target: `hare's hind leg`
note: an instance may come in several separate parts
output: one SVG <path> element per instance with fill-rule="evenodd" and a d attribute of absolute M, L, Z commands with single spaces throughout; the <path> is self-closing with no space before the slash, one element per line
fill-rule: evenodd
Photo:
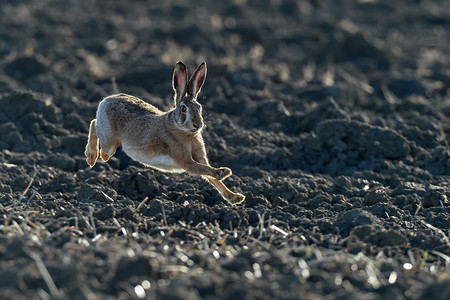
<path fill-rule="evenodd" d="M 104 162 L 105 160 L 105 162 L 109 160 L 110 156 L 103 151 L 103 149 L 100 149 L 100 157 L 101 157 Z"/>
<path fill-rule="evenodd" d="M 108 161 L 110 157 L 114 155 L 120 143 L 116 142 L 114 143 L 113 143 L 104 148 L 103 147 L 103 145 L 100 150 L 100 155 L 103 161 Z M 104 149 L 106 150 L 104 152 L 103 148 Z"/>
<path fill-rule="evenodd" d="M 87 143 L 84 154 L 85 154 L 87 163 L 91 168 L 95 165 L 98 155 L 98 139 L 96 127 L 97 120 L 93 119 L 90 124 L 89 130 L 89 134 Z"/>
<path fill-rule="evenodd" d="M 108 161 L 110 157 L 114 155 L 117 149 L 120 144 L 120 142 L 117 137 L 117 133 L 113 129 L 113 127 L 108 117 L 104 111 L 103 107 L 101 104 L 99 107 L 99 112 L 97 116 L 97 125 L 98 131 L 97 129 L 99 140 L 100 148 L 100 156 L 104 162 Z"/>
<path fill-rule="evenodd" d="M 100 155 L 103 161 L 108 161 L 110 157 L 112 157 L 115 153 L 120 143 L 111 131 L 102 131 L 100 135 L 99 133 L 100 151 Z"/>

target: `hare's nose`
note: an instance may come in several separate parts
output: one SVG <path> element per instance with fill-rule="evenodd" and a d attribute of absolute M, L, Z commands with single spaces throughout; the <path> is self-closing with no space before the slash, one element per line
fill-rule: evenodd
<path fill-rule="evenodd" d="M 196 124 L 193 124 L 193 127 L 197 130 L 198 130 L 200 126 Z"/>

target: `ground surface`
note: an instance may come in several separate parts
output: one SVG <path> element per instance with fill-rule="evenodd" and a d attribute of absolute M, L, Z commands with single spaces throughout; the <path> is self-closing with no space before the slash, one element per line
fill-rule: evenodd
<path fill-rule="evenodd" d="M 55 298 L 92 299 L 201 299 L 450 299 L 449 244 L 450 214 L 450 150 L 449 146 L 450 122 L 450 1 L 195 1 L 162 1 L 156 6 L 144 1 L 38 1 L 2 0 L 0 10 L 0 298 L 24 299 Z M 202 60 L 208 62 L 208 76 L 199 101 L 203 104 L 207 126 L 204 136 L 212 165 L 230 167 L 235 174 L 225 181 L 232 189 L 248 196 L 244 205 L 229 206 L 205 180 L 187 175 L 168 175 L 141 166 L 120 151 L 107 163 L 100 162 L 90 170 L 83 155 L 89 124 L 102 97 L 120 91 L 138 96 L 165 110 L 172 105 L 171 77 L 175 61 L 182 60 L 193 70 Z"/>

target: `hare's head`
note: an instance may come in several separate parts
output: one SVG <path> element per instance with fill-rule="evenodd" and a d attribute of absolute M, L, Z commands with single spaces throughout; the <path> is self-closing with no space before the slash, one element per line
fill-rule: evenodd
<path fill-rule="evenodd" d="M 202 115 L 202 105 L 196 101 L 197 97 L 206 78 L 206 66 L 205 62 L 201 63 L 188 82 L 188 74 L 185 65 L 181 62 L 177 62 L 174 70 L 172 83 L 175 94 L 175 101 L 176 107 L 174 110 L 174 119 L 177 127 L 184 131 L 191 133 L 196 133 L 201 131 L 204 125 Z"/>

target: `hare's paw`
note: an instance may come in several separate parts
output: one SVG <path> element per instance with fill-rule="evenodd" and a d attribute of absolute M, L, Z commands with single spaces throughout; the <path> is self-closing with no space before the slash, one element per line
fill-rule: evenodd
<path fill-rule="evenodd" d="M 86 149 L 85 153 L 84 153 L 86 157 L 86 160 L 89 166 L 92 167 L 95 165 L 97 159 L 98 153 L 95 151 L 91 151 L 88 149 Z"/>
<path fill-rule="evenodd" d="M 105 162 L 109 160 L 110 156 L 107 154 L 101 149 L 100 150 L 100 155 L 103 161 L 105 161 Z"/>
<path fill-rule="evenodd" d="M 234 193 L 233 196 L 228 199 L 229 203 L 234 205 L 242 203 L 245 199 L 245 196 L 242 194 L 238 193 Z"/>
<path fill-rule="evenodd" d="M 222 180 L 231 175 L 232 173 L 231 169 L 230 169 L 226 167 L 221 167 L 217 169 L 216 176 L 215 178 L 218 180 Z"/>

